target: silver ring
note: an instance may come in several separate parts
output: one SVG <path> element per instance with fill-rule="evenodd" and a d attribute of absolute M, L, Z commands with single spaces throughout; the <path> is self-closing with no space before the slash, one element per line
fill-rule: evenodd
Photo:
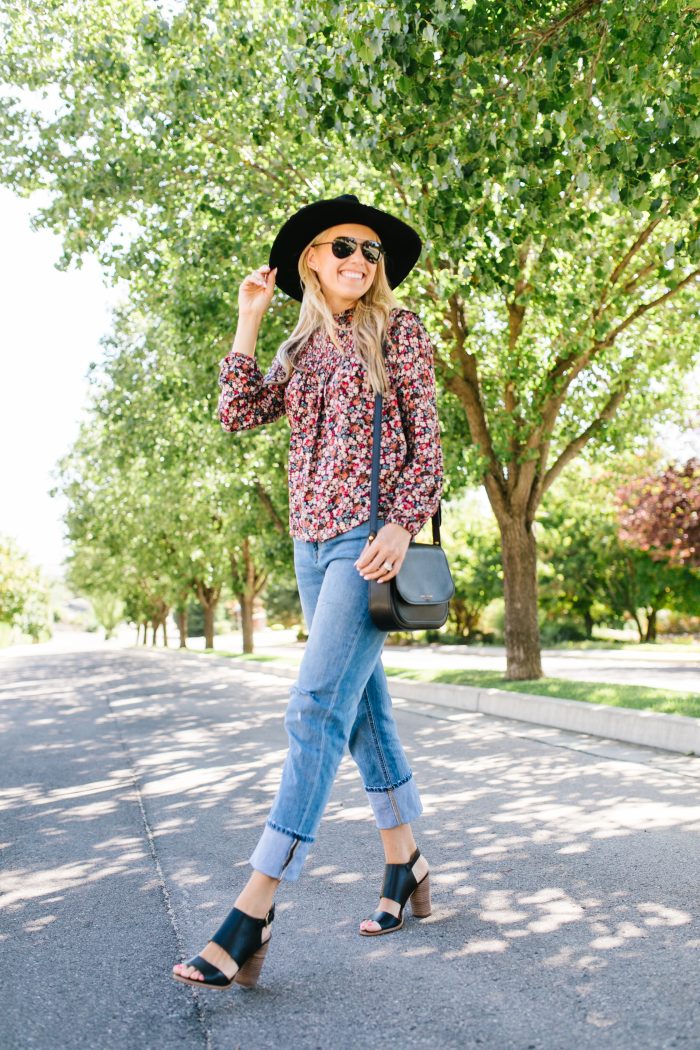
<path fill-rule="evenodd" d="M 386 561 L 383 565 L 383 569 L 390 571 L 393 569 L 393 565 L 387 562 Z"/>

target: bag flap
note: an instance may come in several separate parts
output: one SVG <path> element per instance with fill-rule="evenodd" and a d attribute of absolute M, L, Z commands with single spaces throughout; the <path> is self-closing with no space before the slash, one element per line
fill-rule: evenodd
<path fill-rule="evenodd" d="M 446 556 L 442 547 L 436 544 L 422 544 L 410 542 L 405 558 L 395 579 L 395 584 L 399 597 L 408 604 L 423 605 L 448 601 L 454 594 L 455 590 Z"/>

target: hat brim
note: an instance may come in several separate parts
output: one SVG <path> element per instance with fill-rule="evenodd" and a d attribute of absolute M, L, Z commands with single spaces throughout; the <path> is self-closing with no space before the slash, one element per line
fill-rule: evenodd
<path fill-rule="evenodd" d="M 416 231 L 403 221 L 374 207 L 362 204 L 353 195 L 344 195 L 333 199 L 317 201 L 300 209 L 286 221 L 276 236 L 270 252 L 269 264 L 272 269 L 278 267 L 275 281 L 277 286 L 294 299 L 302 301 L 303 295 L 298 269 L 298 261 L 303 250 L 314 237 L 327 228 L 347 222 L 356 222 L 368 226 L 375 231 L 386 251 L 385 264 L 388 282 L 391 288 L 397 287 L 407 276 L 418 260 L 423 244 Z"/>

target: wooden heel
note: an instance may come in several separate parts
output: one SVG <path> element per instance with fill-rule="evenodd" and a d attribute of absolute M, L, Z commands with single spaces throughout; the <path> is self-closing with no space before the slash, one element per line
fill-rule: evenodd
<path fill-rule="evenodd" d="M 418 918 L 428 917 L 431 913 L 431 904 L 429 880 L 429 872 L 416 888 L 410 897 L 410 901 L 413 915 Z"/>
<path fill-rule="evenodd" d="M 247 961 L 236 973 L 233 980 L 244 988 L 254 988 L 257 984 L 269 945 L 271 937 L 247 960 Z"/>

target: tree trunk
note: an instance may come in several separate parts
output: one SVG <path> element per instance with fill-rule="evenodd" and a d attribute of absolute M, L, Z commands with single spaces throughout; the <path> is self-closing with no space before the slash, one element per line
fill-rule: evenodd
<path fill-rule="evenodd" d="M 180 641 L 178 646 L 182 649 L 187 648 L 187 610 L 183 609 L 176 613 L 176 617 Z"/>
<path fill-rule="evenodd" d="M 649 643 L 656 642 L 657 638 L 657 609 L 653 608 L 648 613 L 646 634 L 645 635 L 645 642 Z"/>
<path fill-rule="evenodd" d="M 140 634 L 140 625 L 141 624 L 137 623 L 137 628 L 136 643 L 134 644 L 138 645 L 139 644 Z"/>
<path fill-rule="evenodd" d="M 162 619 L 162 624 L 163 643 L 165 648 L 168 648 L 167 622 L 167 615 Z"/>
<path fill-rule="evenodd" d="M 639 637 L 639 641 L 641 644 L 644 640 L 645 634 L 638 614 L 636 610 L 631 610 L 631 613 L 635 622 L 638 632 Z"/>
<path fill-rule="evenodd" d="M 152 631 L 152 646 L 156 646 L 156 642 L 158 623 L 155 619 L 151 621 Z"/>
<path fill-rule="evenodd" d="M 148 621 L 144 621 L 142 626 L 143 626 L 144 637 L 143 638 L 143 645 L 147 645 L 147 637 Z"/>
<path fill-rule="evenodd" d="M 242 635 L 242 649 L 243 653 L 254 653 L 254 632 L 253 628 L 254 596 L 244 593 L 238 593 L 238 598 L 240 606 L 241 625 Z"/>
<path fill-rule="evenodd" d="M 586 609 L 583 614 L 585 627 L 586 638 L 590 640 L 592 638 L 592 634 L 594 622 L 591 614 L 590 609 Z"/>
<path fill-rule="evenodd" d="M 218 602 L 221 590 L 220 586 L 209 586 L 199 582 L 195 582 L 195 587 L 197 595 L 203 610 L 204 616 L 205 649 L 214 649 L 214 624 L 215 612 Z"/>
<path fill-rule="evenodd" d="M 539 679 L 542 675 L 538 621 L 536 558 L 536 545 L 532 525 L 522 516 L 499 517 L 502 545 L 502 559 L 504 574 L 505 623 L 505 638 L 507 654 L 507 666 L 506 677 L 511 680 L 524 680 Z"/>
<path fill-rule="evenodd" d="M 205 644 L 206 649 L 214 649 L 214 617 L 216 602 L 207 602 L 205 605 L 203 602 L 204 620 Z"/>
<path fill-rule="evenodd" d="M 237 557 L 235 551 L 230 551 L 230 557 L 232 590 L 239 602 L 240 609 L 243 653 L 253 653 L 254 647 L 253 615 L 254 609 L 254 599 L 262 590 L 267 578 L 267 573 L 263 571 L 256 571 L 255 559 L 251 550 L 251 546 L 249 537 L 244 537 L 241 544 L 242 552 L 242 558 Z"/>

